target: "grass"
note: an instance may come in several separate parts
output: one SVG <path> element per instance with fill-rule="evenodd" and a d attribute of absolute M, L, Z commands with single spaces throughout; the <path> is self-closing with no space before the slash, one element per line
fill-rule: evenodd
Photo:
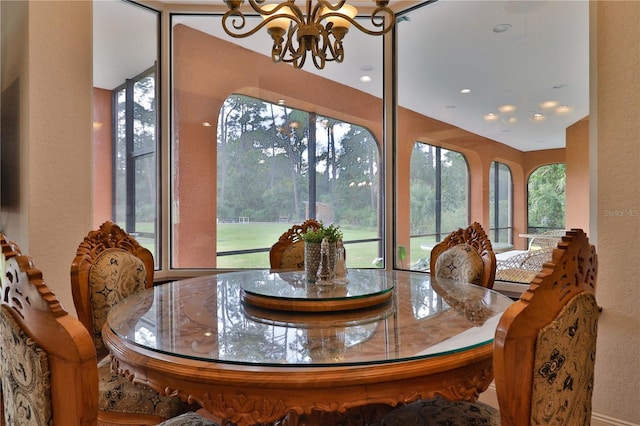
<path fill-rule="evenodd" d="M 277 241 L 281 234 L 287 231 L 293 224 L 289 223 L 267 223 L 223 223 L 217 225 L 218 239 L 217 252 L 221 252 L 263 248 L 265 252 L 224 256 L 218 256 L 218 268 L 269 268 L 269 262 L 268 249 Z M 347 255 L 347 266 L 351 268 L 362 267 L 372 268 L 374 259 L 378 257 L 378 242 L 348 244 L 349 240 L 377 238 L 377 230 L 340 226 L 343 232 Z"/>
<path fill-rule="evenodd" d="M 242 254 L 218 256 L 217 267 L 222 269 L 249 268 L 269 268 L 269 249 L 278 239 L 285 232 L 294 224 L 290 223 L 266 222 L 254 222 L 252 223 L 221 223 L 217 225 L 217 249 L 218 253 L 225 252 L 255 249 L 262 249 L 262 252 Z M 378 257 L 378 242 L 356 243 L 349 244 L 348 240 L 356 240 L 377 238 L 377 230 L 372 229 L 341 226 L 346 244 L 347 258 L 347 267 L 352 268 L 369 268 L 374 267 L 373 261 Z M 411 262 L 406 261 L 402 268 L 407 268 L 414 264 L 421 259 L 429 259 L 430 249 L 435 244 L 435 237 L 417 237 L 411 239 Z M 146 247 L 153 251 L 155 247 L 154 240 L 140 238 L 140 242 Z M 153 231 L 152 224 L 149 231 Z"/>

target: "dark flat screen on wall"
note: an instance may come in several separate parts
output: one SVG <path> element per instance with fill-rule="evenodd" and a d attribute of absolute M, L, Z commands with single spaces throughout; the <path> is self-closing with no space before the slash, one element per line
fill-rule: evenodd
<path fill-rule="evenodd" d="M 17 79 L 3 91 L 0 96 L 0 204 L 4 208 L 17 208 L 19 204 L 20 186 L 19 131 L 19 79 Z"/>

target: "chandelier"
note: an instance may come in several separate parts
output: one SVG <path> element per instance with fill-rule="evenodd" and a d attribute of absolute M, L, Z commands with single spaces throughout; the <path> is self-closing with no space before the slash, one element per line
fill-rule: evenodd
<path fill-rule="evenodd" d="M 365 27 L 355 20 L 357 9 L 351 5 L 346 4 L 346 0 L 340 0 L 333 4 L 326 0 L 306 0 L 306 14 L 295 4 L 295 0 L 288 0 L 277 3 L 265 4 L 265 0 L 247 0 L 253 10 L 262 16 L 263 20 L 252 29 L 245 30 L 246 18 L 240 7 L 245 0 L 224 0 L 230 9 L 223 15 L 222 26 L 226 33 L 235 38 L 242 38 L 250 36 L 265 26 L 273 41 L 271 56 L 274 63 L 282 62 L 290 63 L 296 68 L 302 68 L 306 60 L 307 54 L 310 54 L 316 68 L 323 69 L 327 61 L 344 62 L 344 50 L 342 42 L 351 25 L 369 35 L 381 35 L 387 33 L 395 23 L 395 16 L 392 10 L 387 7 L 389 0 L 375 0 L 376 7 L 371 14 L 371 29 Z"/>

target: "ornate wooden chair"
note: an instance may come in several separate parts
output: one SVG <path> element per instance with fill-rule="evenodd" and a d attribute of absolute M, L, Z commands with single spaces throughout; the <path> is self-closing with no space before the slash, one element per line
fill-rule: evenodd
<path fill-rule="evenodd" d="M 96 351 L 93 341 L 85 326 L 78 320 L 67 313 L 43 280 L 41 271 L 34 267 L 31 258 L 20 254 L 19 249 L 0 234 L 3 252 L 2 267 L 4 283 L 0 308 L 0 365 L 3 371 L 2 382 L 6 398 L 2 403 L 4 414 L 2 418 L 9 425 L 89 426 L 98 424 L 98 406 L 99 384 Z M 159 424 L 159 426 L 217 426 L 214 422 L 208 420 L 193 412 L 188 412 Z"/>
<path fill-rule="evenodd" d="M 9 259 L 21 254 L 20 250 L 17 244 L 8 240 L 4 234 L 0 233 L 0 249 L 2 253 L 2 257 L 0 259 L 0 301 L 4 300 L 5 296 L 5 289 L 7 289 L 10 282 L 9 280 L 12 275 L 7 268 Z M 0 426 L 5 426 L 2 384 L 2 367 L 0 364 Z"/>
<path fill-rule="evenodd" d="M 0 310 L 0 362 L 3 372 L 4 406 L 6 425 L 52 425 L 56 426 L 93 425 L 97 424 L 98 376 L 96 366 L 96 352 L 90 335 L 82 324 L 67 313 L 43 281 L 41 272 L 33 267 L 30 257 L 18 254 L 5 261 L 3 271 L 6 278 Z"/>
<path fill-rule="evenodd" d="M 495 279 L 496 269 L 496 258 L 490 241 L 479 223 L 475 222 L 468 227 L 452 232 L 444 240 L 433 247 L 430 256 L 430 270 L 432 275 L 452 280 L 460 280 L 480 285 L 487 288 L 492 288 Z"/>
<path fill-rule="evenodd" d="M 270 268 L 276 270 L 282 269 L 295 270 L 304 270 L 304 242 L 301 235 L 310 230 L 316 230 L 322 226 L 317 220 L 309 219 L 300 225 L 294 225 L 280 236 L 279 240 L 270 248 Z"/>
<path fill-rule="evenodd" d="M 114 223 L 107 221 L 96 230 L 91 230 L 79 245 L 71 267 L 71 281 L 73 298 L 78 317 L 92 336 L 99 360 L 98 366 L 100 379 L 99 418 L 102 424 L 123 424 L 155 425 L 164 420 L 175 417 L 189 409 L 178 397 L 167 397 L 145 385 L 135 384 L 123 377 L 111 372 L 108 350 L 102 340 L 102 329 L 111 307 L 127 296 L 153 286 L 154 264 L 153 256 L 149 250 L 141 246 L 136 240 Z"/>
<path fill-rule="evenodd" d="M 599 311 L 594 294 L 597 274 L 597 258 L 595 249 L 582 230 L 575 229 L 567 232 L 553 253 L 551 262 L 547 262 L 520 299 L 507 309 L 498 323 L 494 343 L 494 368 L 499 410 L 482 403 L 458 402 L 447 401 L 440 397 L 414 402 L 394 410 L 373 425 L 378 426 L 407 425 L 468 425 L 472 424 L 514 426 L 539 424 L 590 425 L 597 331 Z"/>

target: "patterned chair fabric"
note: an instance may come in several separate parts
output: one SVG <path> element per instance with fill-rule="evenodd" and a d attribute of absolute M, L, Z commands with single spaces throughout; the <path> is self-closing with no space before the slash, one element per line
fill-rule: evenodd
<path fill-rule="evenodd" d="M 2 377 L 4 396 L 9 403 L 5 405 L 5 416 L 6 424 L 11 425 L 47 426 L 52 424 L 51 389 L 49 366 L 47 354 L 24 331 L 15 320 L 8 305 L 0 305 L 0 363 L 5 373 Z"/>
<path fill-rule="evenodd" d="M 281 261 L 280 265 L 284 265 L 289 266 L 296 270 L 304 270 L 304 263 L 305 259 L 304 254 L 305 250 L 305 246 L 303 241 L 299 241 L 292 244 L 283 249 L 281 256 Z"/>
<path fill-rule="evenodd" d="M 448 249 L 439 256 L 436 261 L 436 278 L 441 278 L 454 281 L 461 281 L 480 285 L 484 266 L 481 258 L 474 248 L 467 244 L 459 244 Z"/>
<path fill-rule="evenodd" d="M 530 425 L 589 425 L 591 420 L 591 400 L 594 382 L 595 353 L 598 317 L 598 307 L 593 294 L 585 292 L 574 296 L 554 321 L 540 331 L 537 340 L 534 371 Z M 464 425 L 501 426 L 499 410 L 482 403 L 453 402 L 437 397 L 433 399 L 417 401 L 392 411 L 380 421 L 369 426 L 394 426 L 417 425 L 431 426 L 450 425 Z"/>
<path fill-rule="evenodd" d="M 6 280 L 0 310 L 0 362 L 3 366 L 4 416 L 7 425 L 16 426 L 75 426 L 96 424 L 97 419 L 98 381 L 96 363 L 96 352 L 90 335 L 82 323 L 67 313 L 43 280 L 41 271 L 34 267 L 30 257 L 19 254 L 5 261 Z"/>
<path fill-rule="evenodd" d="M 107 221 L 97 230 L 90 231 L 78 248 L 71 269 L 72 292 L 78 316 L 92 336 L 98 356 L 99 397 L 98 402 L 100 420 L 111 422 L 131 424 L 132 420 L 128 415 L 135 416 L 136 421 L 140 421 L 141 416 L 146 418 L 144 424 L 156 424 L 163 420 L 175 417 L 189 410 L 191 406 L 175 396 L 165 396 L 146 385 L 132 383 L 128 378 L 111 372 L 109 352 L 102 339 L 102 329 L 112 307 L 130 295 L 151 287 L 153 283 L 153 255 L 116 224 Z"/>
<path fill-rule="evenodd" d="M 159 424 L 158 426 L 218 426 L 216 423 L 197 414 L 193 412 L 188 412 L 181 415 L 165 421 Z"/>
<path fill-rule="evenodd" d="M 168 419 L 179 415 L 190 409 L 177 397 L 170 397 L 164 396 L 150 387 L 135 383 L 120 375 L 111 372 L 110 359 L 106 357 L 98 363 L 98 375 L 99 383 L 98 404 L 99 410 L 111 413 L 136 414 L 147 414 L 151 413 L 164 419 Z"/>
<path fill-rule="evenodd" d="M 550 425 L 589 425 L 591 420 L 591 404 L 594 381 L 595 354 L 598 319 L 598 307 L 594 295 L 586 292 L 573 297 L 554 321 L 539 331 L 536 347 L 532 396 L 531 424 Z"/>
<path fill-rule="evenodd" d="M 5 289 L 7 289 L 10 281 L 15 273 L 14 271 L 17 265 L 14 259 L 12 262 L 11 259 L 20 254 L 20 250 L 17 244 L 8 240 L 4 234 L 0 233 L 0 245 L 2 253 L 2 257 L 0 259 L 0 301 L 5 298 Z M 5 424 L 2 380 L 3 374 L 2 365 L 0 362 L 0 426 L 4 426 Z"/>
<path fill-rule="evenodd" d="M 409 425 L 509 425 L 518 426 L 541 425 L 589 425 L 591 420 L 591 402 L 593 387 L 597 330 L 599 311 L 594 294 L 597 274 L 597 254 L 582 230 L 575 229 L 567 232 L 553 252 L 551 261 L 547 262 L 521 297 L 504 312 L 498 324 L 494 341 L 493 362 L 496 389 L 500 413 L 480 403 L 446 401 L 440 398 L 415 402 L 393 410 L 372 426 Z"/>
<path fill-rule="evenodd" d="M 436 397 L 432 399 L 417 401 L 393 410 L 380 420 L 369 425 L 370 426 L 414 426 L 418 425 L 425 426 L 500 426 L 500 416 L 498 410 L 486 404 L 461 401 L 454 402 L 446 400 L 441 397 Z"/>
<path fill-rule="evenodd" d="M 457 245 L 466 245 L 472 247 L 480 258 L 483 265 L 480 279 L 477 284 L 486 288 L 492 288 L 494 283 L 496 271 L 496 257 L 490 240 L 479 223 L 475 222 L 465 228 L 461 228 L 449 234 L 440 242 L 431 249 L 429 260 L 429 270 L 432 275 L 436 275 L 437 267 L 437 262 L 441 255 Z"/>
<path fill-rule="evenodd" d="M 102 252 L 91 267 L 89 273 L 90 297 L 93 315 L 93 328 L 92 332 L 96 348 L 99 352 L 106 350 L 101 333 L 109 312 L 112 307 L 123 299 L 146 288 L 146 274 L 145 267 L 141 260 L 124 249 L 112 248 Z"/>

